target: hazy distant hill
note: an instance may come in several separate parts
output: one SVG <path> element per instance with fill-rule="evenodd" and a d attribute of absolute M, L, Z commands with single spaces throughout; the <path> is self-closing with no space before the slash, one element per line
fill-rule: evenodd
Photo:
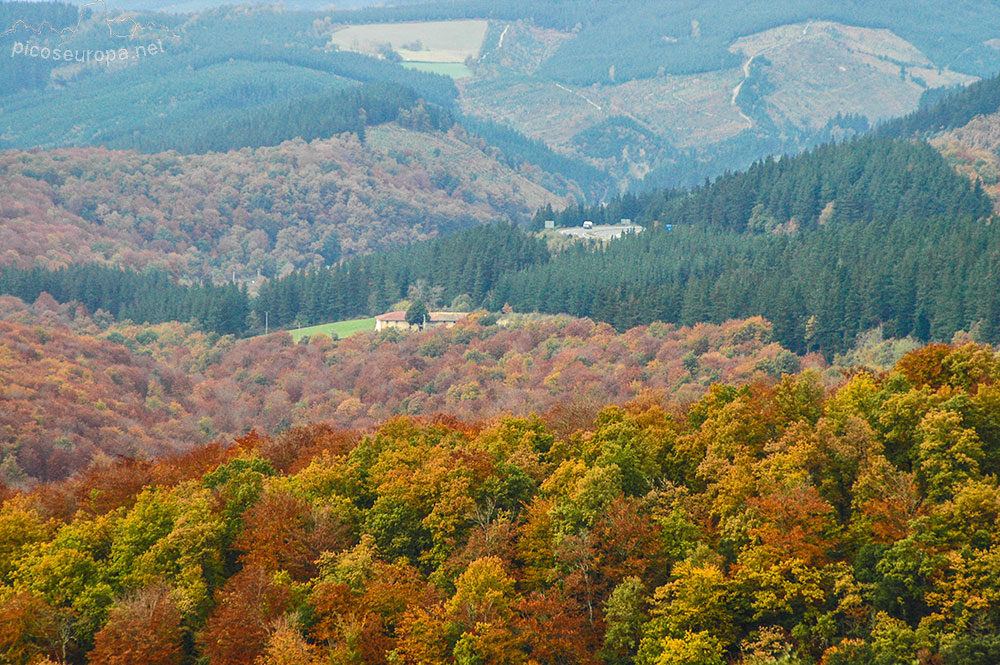
<path fill-rule="evenodd" d="M 570 182 L 567 189 L 587 198 L 601 197 L 610 185 L 607 176 L 598 168 L 553 152 L 544 144 L 488 120 L 462 117 L 453 80 L 441 74 L 408 68 L 390 59 L 331 47 L 319 15 L 262 6 L 213 9 L 195 14 L 129 14 L 88 7 L 77 21 L 72 6 L 54 3 L 0 3 L 0 23 L 16 27 L 0 39 L 0 48 L 16 49 L 19 41 L 77 54 L 126 48 L 129 58 L 111 64 L 66 62 L 18 55 L 0 61 L 0 149 L 97 145 L 153 152 L 169 150 L 196 153 L 273 145 L 292 138 L 328 138 L 344 131 L 360 133 L 367 127 L 411 115 L 418 106 L 417 123 L 425 129 L 448 129 L 457 121 L 500 152 L 498 158 L 513 168 L 531 164 Z M 152 44 L 157 50 L 138 57 L 133 53 Z"/>
<path fill-rule="evenodd" d="M 967 82 L 1000 70 L 1000 43 L 986 18 L 997 11 L 987 0 L 972 0 L 944 5 L 930 0 L 832 3 L 807 0 L 780 3 L 725 0 L 695 3 L 605 0 L 583 4 L 564 0 L 495 2 L 471 1 L 336 13 L 327 20 L 332 39 L 336 39 L 341 23 L 362 24 L 373 44 L 389 42 L 397 49 L 425 34 L 419 23 L 407 23 L 412 37 L 391 38 L 399 31 L 379 24 L 408 21 L 490 20 L 477 57 L 467 60 L 471 75 L 457 80 L 464 110 L 509 123 L 524 133 L 609 170 L 625 185 L 690 185 L 768 154 L 797 151 L 825 140 L 847 136 L 915 109 L 924 91 Z M 402 47 L 403 59 L 417 57 Z"/>
<path fill-rule="evenodd" d="M 859 133 L 880 122 L 913 111 L 926 91 L 969 82 L 1000 69 L 1000 45 L 984 17 L 996 10 L 987 0 L 969 0 L 944 7 L 935 1 L 832 4 L 809 0 L 782 3 L 715 1 L 703 3 L 522 1 L 486 2 L 474 0 L 351 10 L 290 11 L 296 5 L 213 8 L 193 13 L 133 14 L 139 40 L 162 40 L 165 52 L 122 65 L 66 64 L 27 58 L 3 60 L 0 73 L 11 78 L 0 114 L 0 147 L 95 145 L 142 148 L 147 138 L 160 147 L 188 148 L 219 127 L 238 129 L 284 109 L 289 101 L 320 97 L 364 83 L 386 82 L 408 88 L 427 102 L 473 119 L 488 119 L 513 129 L 480 134 L 502 151 L 535 140 L 528 163 L 556 162 L 549 148 L 561 154 L 557 172 L 576 182 L 593 201 L 609 192 L 602 170 L 621 188 L 691 185 L 767 155 L 799 151 L 818 143 Z M 93 7 L 73 34 L 73 48 L 109 48 L 132 44 L 125 37 L 128 20 L 110 31 L 108 21 L 120 15 Z M 289 132 L 312 115 L 300 105 L 288 120 Z M 51 5 L 52 22 L 67 24 L 65 5 Z M 0 16 L 6 21 L 22 10 L 7 2 Z M 31 36 L 17 30 L 0 42 Z"/>
<path fill-rule="evenodd" d="M 116 8 L 134 11 L 170 12 L 193 12 L 234 5 L 226 0 L 116 0 L 107 4 Z M 293 10 L 350 10 L 369 7 L 400 6 L 419 4 L 429 0 L 392 0 L 388 2 L 384 0 L 285 0 L 283 3 L 286 8 Z M 87 0 L 68 0 L 83 7 L 88 4 Z"/>

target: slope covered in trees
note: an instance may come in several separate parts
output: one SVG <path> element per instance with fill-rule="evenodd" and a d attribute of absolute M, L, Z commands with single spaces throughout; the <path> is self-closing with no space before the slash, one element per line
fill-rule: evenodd
<path fill-rule="evenodd" d="M 14 85 L 3 87 L 4 113 L 0 120 L 0 148 L 93 146 L 154 152 L 170 150 L 196 154 L 278 144 L 291 139 L 330 138 L 344 131 L 363 133 L 364 127 L 396 119 L 402 109 L 410 110 L 420 100 L 424 127 L 447 129 L 455 122 L 457 90 L 451 78 L 405 68 L 393 60 L 333 49 L 315 28 L 316 13 L 278 11 L 261 5 L 252 10 L 219 8 L 190 15 L 136 14 L 123 18 L 101 6 L 99 13 L 85 8 L 77 25 L 77 8 L 53 3 L 6 3 L 0 18 L 3 29 L 20 21 L 5 39 L 67 49 L 135 49 L 137 44 L 158 43 L 156 57 L 132 58 L 128 63 L 69 65 L 39 58 L 11 58 L 2 64 Z M 587 196 L 599 197 L 607 186 L 605 173 L 556 153 L 538 141 L 532 141 L 512 129 L 481 119 L 468 122 L 474 133 L 496 148 L 515 169 L 527 162 L 575 182 Z M 59 27 L 68 22 L 72 29 L 60 35 L 37 28 L 44 18 Z M 117 27 L 127 19 L 135 34 L 130 39 Z"/>
<path fill-rule="evenodd" d="M 549 205 L 535 215 L 535 225 L 552 216 L 560 225 L 579 224 L 582 219 L 613 223 L 626 216 L 646 226 L 645 233 L 603 246 L 577 246 L 553 255 L 537 240 L 503 224 L 459 234 L 376 256 L 353 258 L 331 269 L 301 271 L 264 283 L 255 299 L 240 302 L 240 313 L 252 308 L 256 316 L 206 326 L 220 333 L 244 334 L 261 330 L 265 314 L 276 326 L 305 325 L 378 313 L 414 293 L 442 307 L 456 300 L 497 311 L 507 303 L 522 312 L 568 313 L 607 322 L 621 330 L 659 320 L 688 325 L 761 315 L 774 322 L 778 341 L 797 352 L 820 351 L 830 357 L 849 348 L 858 334 L 884 324 L 888 336 L 948 341 L 959 330 L 976 330 L 980 340 L 996 341 L 1000 295 L 991 277 L 996 270 L 997 225 L 988 223 L 993 205 L 980 186 L 955 172 L 935 149 L 922 142 L 866 138 L 825 146 L 799 156 L 767 161 L 689 192 L 666 190 L 637 196 L 626 195 L 601 206 L 572 206 L 557 214 Z M 312 265 L 336 259 L 339 244 L 306 243 L 315 231 L 303 223 L 297 235 L 281 229 L 271 255 L 257 247 L 239 267 L 265 265 L 265 274 L 274 274 L 274 252 L 295 241 L 315 252 Z M 266 187 L 258 193 L 241 192 L 255 210 L 243 219 L 278 224 L 277 209 L 298 211 Z M 122 312 L 122 303 L 91 300 L 87 305 L 141 321 L 165 321 L 160 302 Z M 244 226 L 219 239 L 217 248 L 243 248 L 252 238 L 269 239 L 262 228 L 246 237 Z M 49 274 L 39 271 L 14 283 L 34 282 L 33 290 L 7 291 L 33 300 L 43 289 Z M 190 290 L 180 311 L 197 312 L 203 326 L 210 317 Z M 317 147 L 292 143 L 286 149 L 296 154 L 317 151 Z M 52 174 L 34 167 L 35 178 L 51 178 Z"/>
<path fill-rule="evenodd" d="M 797 351 L 818 349 L 829 355 L 849 347 L 857 334 L 884 323 L 888 335 L 948 340 L 955 331 L 977 325 L 987 340 L 996 341 L 1000 296 L 992 280 L 1000 241 L 996 225 L 988 222 L 993 206 L 980 187 L 954 172 L 937 152 L 924 143 L 863 139 L 824 147 L 802 156 L 762 162 L 744 173 L 728 175 L 687 195 L 672 191 L 619 199 L 605 207 L 569 209 L 556 217 L 562 224 L 578 224 L 580 218 L 613 222 L 620 213 L 650 226 L 644 234 L 600 247 L 578 247 L 519 274 L 503 276 L 493 296 L 495 303 L 510 303 L 516 310 L 563 311 L 604 321 L 623 328 L 651 320 L 691 322 L 760 314 L 774 322 L 777 340 Z"/>
<path fill-rule="evenodd" d="M 907 138 L 915 136 L 926 136 L 935 132 L 958 128 L 965 125 L 977 116 L 991 114 L 1000 110 L 1000 74 L 991 77 L 954 91 L 932 104 L 926 105 L 909 115 L 881 126 L 875 131 L 876 135 L 888 138 Z"/>
<path fill-rule="evenodd" d="M 825 391 L 812 372 L 786 376 L 776 385 L 718 386 L 688 407 L 649 395 L 586 419 L 505 418 L 485 424 L 394 418 L 366 437 L 317 425 L 290 430 L 274 438 L 251 435 L 159 462 L 126 461 L 94 467 L 76 479 L 8 496 L 0 508 L 0 654 L 7 662 L 180 663 L 200 660 L 210 665 L 355 663 L 688 665 L 763 664 L 877 665 L 920 660 L 948 665 L 986 665 L 1000 658 L 997 578 L 1000 450 L 998 360 L 991 348 L 932 346 L 907 356 L 886 376 L 859 373 L 834 391 Z"/>
<path fill-rule="evenodd" d="M 282 12 L 261 5 L 253 10 L 226 7 L 180 17 L 154 14 L 131 15 L 134 36 L 117 25 L 124 21 L 103 6 L 65 35 L 37 34 L 28 19 L 12 33 L 12 38 L 75 50 L 133 48 L 159 40 L 163 51 L 118 66 L 90 63 L 62 77 L 59 87 L 46 78 L 36 91 L 18 92 L 18 88 L 5 88 L 4 138 L 0 147 L 56 147 L 94 144 L 107 132 L 122 142 L 134 139 L 133 132 L 186 142 L 198 128 L 192 119 L 211 124 L 241 116 L 252 109 L 296 97 L 327 92 L 364 83 L 381 82 L 406 87 L 424 99 L 444 107 L 451 107 L 458 93 L 450 78 L 407 69 L 390 62 L 353 53 L 322 49 L 323 40 L 311 31 L 312 14 Z M 34 3 L 6 3 L 8 16 L 30 15 Z M 29 57 L 15 60 L 18 66 Z"/>
<path fill-rule="evenodd" d="M 660 323 L 619 334 L 606 325 L 566 317 L 519 320 L 499 326 L 478 315 L 454 328 L 409 335 L 365 333 L 341 341 L 322 336 L 295 345 L 286 332 L 240 341 L 175 323 L 152 326 L 115 325 L 104 311 L 88 317 L 83 308 L 61 305 L 45 294 L 30 308 L 9 297 L 0 297 L 0 320 L 6 322 L 0 356 L 3 414 L 0 418 L 0 482 L 18 483 L 61 478 L 83 468 L 93 457 L 127 455 L 145 458 L 221 436 L 240 436 L 254 426 L 263 433 L 278 433 L 295 424 L 323 420 L 344 428 L 369 427 L 395 415 L 449 413 L 471 420 L 498 415 L 565 408 L 567 413 L 592 413 L 608 403 L 623 403 L 649 387 L 685 400 L 697 399 L 713 381 L 768 381 L 804 366 L 823 366 L 818 356 L 799 358 L 774 343 L 771 326 L 759 319 L 681 329 Z"/>
<path fill-rule="evenodd" d="M 244 287 L 227 284 L 180 285 L 161 270 L 149 269 L 139 272 L 88 264 L 54 270 L 10 267 L 0 269 L 0 292 L 33 303 L 43 292 L 61 303 L 81 303 L 90 313 L 102 309 L 118 320 L 127 319 L 137 323 L 193 322 L 206 331 L 242 336 L 264 332 L 265 313 L 272 329 L 297 325 L 309 325 L 377 314 L 403 299 L 415 297 L 438 309 L 458 299 L 468 307 L 483 303 L 502 275 L 548 261 L 550 256 L 544 241 L 503 223 L 458 231 L 432 240 L 346 260 L 329 269 L 296 272 L 282 278 L 263 281 L 252 298 Z M 322 255 L 325 260 L 336 261 L 337 255 Z"/>
<path fill-rule="evenodd" d="M 404 112 L 408 118 L 416 111 L 426 130 L 448 130 L 453 123 L 450 118 L 436 108 L 416 108 L 421 101 L 413 90 L 396 84 L 377 82 L 352 87 L 327 94 L 293 98 L 274 102 L 214 122 L 201 122 L 177 136 L 162 131 L 107 130 L 95 139 L 95 143 L 114 149 L 131 149 L 151 153 L 173 150 L 183 153 L 225 152 L 250 147 L 276 146 L 285 141 L 298 138 L 307 142 L 351 132 L 363 139 L 366 127 L 398 120 Z"/>
<path fill-rule="evenodd" d="M 27 26 L 37 31 L 54 34 L 75 26 L 80 18 L 81 11 L 90 12 L 67 3 L 53 1 L 49 2 L 16 3 L 12 2 L 0 3 L 0 33 L 0 50 L 8 54 L 12 52 L 14 43 L 30 33 Z M 0 58 L 0 79 L 4 84 L 0 91 L 0 98 L 18 92 L 42 87 L 47 83 L 56 63 L 38 58 L 23 62 L 11 57 Z"/>
<path fill-rule="evenodd" d="M 246 330 L 250 299 L 245 289 L 232 284 L 214 285 L 208 282 L 191 286 L 183 286 L 173 282 L 167 274 L 154 270 L 138 273 L 91 265 L 70 267 L 56 271 L 8 268 L 0 272 L 0 292 L 33 303 L 42 296 L 62 304 L 82 306 L 84 312 L 102 312 L 119 320 L 127 320 L 143 323 L 160 323 L 168 321 L 192 322 L 203 330 L 224 335 L 242 335 Z"/>
<path fill-rule="evenodd" d="M 859 333 L 883 324 L 891 336 L 913 335 L 921 339 L 949 339 L 958 330 L 975 327 L 986 340 L 996 340 L 1000 302 L 993 277 L 1000 240 L 995 224 L 938 220 L 906 226 L 879 222 L 836 225 L 810 234 L 741 236 L 694 229 L 676 229 L 671 233 L 653 233 L 598 249 L 579 249 L 562 254 L 548 264 L 503 278 L 498 285 L 494 302 L 506 302 L 519 310 L 560 311 L 589 316 L 625 328 L 652 319 L 689 323 L 696 321 L 719 321 L 739 314 L 761 314 L 774 322 L 776 338 L 793 351 L 818 350 L 830 356 L 849 347 Z"/>
<path fill-rule="evenodd" d="M 959 172 L 978 182 L 993 199 L 996 207 L 1000 211 L 1000 75 L 955 92 L 909 116 L 880 128 L 879 133 L 887 135 L 917 134 L 931 142 Z"/>
<path fill-rule="evenodd" d="M 157 456 L 205 441 L 191 416 L 194 404 L 190 392 L 193 383 L 187 375 L 114 343 L 91 336 L 74 334 L 63 326 L 51 326 L 43 315 L 37 325 L 29 326 L 0 320 L 0 465 L 6 483 L 59 479 L 99 458 L 112 459 L 119 456 Z M 37 308 L 43 314 L 57 309 L 51 298 L 41 300 Z"/>
<path fill-rule="evenodd" d="M 276 326 L 309 325 L 379 314 L 401 300 L 414 297 L 434 308 L 445 307 L 457 299 L 471 305 L 482 305 L 503 275 L 547 262 L 550 254 L 544 241 L 520 231 L 517 227 L 500 224 L 465 230 L 423 243 L 417 243 L 395 250 L 354 258 L 329 269 L 299 272 L 263 284 L 252 304 L 259 321 L 267 310 Z"/>
<path fill-rule="evenodd" d="M 922 217 L 962 218 L 988 216 L 991 209 L 989 199 L 969 180 L 954 172 L 933 148 L 922 141 L 897 141 L 874 138 L 860 138 L 845 142 L 827 144 L 793 157 L 767 158 L 740 172 L 726 174 L 688 192 L 661 190 L 638 195 L 625 195 L 605 204 L 570 207 L 557 213 L 547 208 L 534 217 L 534 226 L 539 229 L 544 218 L 555 220 L 558 226 L 577 226 L 586 218 L 597 223 L 617 223 L 622 217 L 652 226 L 657 222 L 741 232 L 809 229 L 828 222 L 845 223 L 877 219 L 911 220 Z"/>
<path fill-rule="evenodd" d="M 4 65 L 30 90 L 5 86 L 0 147 L 20 148 L 82 146 L 198 152 L 270 144 L 299 135 L 328 137 L 330 129 L 364 126 L 347 89 L 377 82 L 403 87 L 443 112 L 464 112 L 469 129 L 518 163 L 527 161 L 574 181 L 591 200 L 601 200 L 613 183 L 635 187 L 686 186 L 770 154 L 798 151 L 914 109 L 921 93 L 994 73 L 1000 62 L 988 28 L 977 18 L 986 0 L 970 0 L 962 11 L 949 11 L 932 2 L 859 3 L 844 8 L 810 0 L 781 3 L 716 1 L 664 10 L 657 2 L 537 3 L 476 1 L 353 12 L 305 12 L 265 7 L 212 9 L 190 14 L 119 14 L 89 7 L 64 46 L 80 50 L 129 48 L 158 41 L 163 47 L 154 57 L 133 58 L 128 62 L 55 65 L 37 58 L 13 58 Z M 472 78 L 456 84 L 450 78 L 403 67 L 396 52 L 406 44 L 382 44 L 379 58 L 338 49 L 332 35 L 346 23 L 461 18 L 488 18 L 488 38 L 469 53 Z M 10 2 L 10 16 L 60 13 L 59 22 L 72 19 L 70 8 Z M 20 29 L 8 38 L 54 45 L 59 39 Z M 375 108 L 394 103 L 361 94 Z M 749 58 L 755 63 L 745 78 L 741 65 Z M 128 20 L 135 31 L 120 29 Z"/>
<path fill-rule="evenodd" d="M 346 28 L 347 33 L 367 35 L 408 58 L 406 32 L 418 33 L 425 21 L 490 21 L 478 55 L 466 61 L 470 74 L 458 81 L 459 101 L 466 114 L 496 119 L 554 148 L 607 171 L 621 188 L 688 187 L 771 154 L 796 153 L 832 139 L 841 139 L 915 110 L 923 96 L 995 74 L 1000 67 L 1000 49 L 981 19 L 994 9 L 986 0 L 945 7 L 931 0 L 831 3 L 809 0 L 782 2 L 718 0 L 697 3 L 603 0 L 596 2 L 485 2 L 473 0 L 335 12 L 323 17 L 326 31 L 334 37 L 343 24 L 364 24 Z"/>
<path fill-rule="evenodd" d="M 297 269 L 331 264 L 341 256 L 367 252 L 502 218 L 525 218 L 540 205 L 565 201 L 546 187 L 565 192 L 569 185 L 557 177 L 526 168 L 515 172 L 455 125 L 447 132 L 434 131 L 419 104 L 396 123 L 368 129 L 363 142 L 349 133 L 310 143 L 297 140 L 266 148 L 186 156 L 171 152 L 150 155 L 99 149 L 71 149 L 47 152 L 7 151 L 0 154 L 0 220 L 0 265 L 51 268 L 93 262 L 138 269 L 156 265 L 184 279 L 251 278 L 258 271 L 270 277 Z"/>

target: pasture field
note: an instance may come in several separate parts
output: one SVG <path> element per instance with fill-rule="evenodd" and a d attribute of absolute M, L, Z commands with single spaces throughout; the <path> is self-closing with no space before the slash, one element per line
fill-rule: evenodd
<path fill-rule="evenodd" d="M 464 63 L 466 58 L 478 58 L 488 27 L 488 20 L 455 20 L 451 21 L 437 21 L 350 25 L 331 33 L 331 42 L 341 49 L 376 54 L 388 44 L 405 62 L 436 63 Z"/>
<path fill-rule="evenodd" d="M 342 321 L 296 329 L 288 331 L 296 343 L 304 336 L 311 336 L 319 334 L 324 334 L 328 335 L 332 338 L 334 334 L 341 339 L 363 332 L 374 331 L 375 323 L 375 318 L 359 319 Z"/>

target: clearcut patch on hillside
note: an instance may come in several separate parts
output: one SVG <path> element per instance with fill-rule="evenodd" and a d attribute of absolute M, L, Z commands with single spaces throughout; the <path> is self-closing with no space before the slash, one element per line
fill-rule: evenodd
<path fill-rule="evenodd" d="M 464 63 L 468 58 L 475 58 L 479 55 L 488 26 L 487 20 L 456 20 L 452 21 L 439 21 L 352 25 L 335 30 L 330 36 L 330 42 L 341 49 L 376 55 L 384 54 L 386 48 L 396 52 L 406 62 Z"/>
<path fill-rule="evenodd" d="M 786 25 L 736 39 L 729 49 L 744 58 L 740 66 L 693 74 L 673 75 L 661 70 L 660 75 L 618 83 L 612 67 L 605 83 L 581 86 L 544 77 L 544 65 L 560 46 L 581 36 L 531 28 L 523 22 L 495 23 L 490 29 L 472 77 L 459 81 L 463 112 L 505 123 L 561 152 L 583 157 L 627 184 L 662 165 L 663 154 L 624 144 L 615 158 L 599 160 L 579 149 L 582 134 L 614 118 L 626 118 L 661 138 L 673 149 L 684 151 L 742 150 L 744 162 L 762 156 L 753 152 L 753 141 L 768 140 L 767 151 L 799 150 L 815 136 L 823 140 L 842 137 L 838 116 L 856 116 L 855 124 L 873 124 L 914 111 L 926 89 L 970 83 L 975 78 L 935 65 L 924 52 L 892 31 L 819 21 Z"/>
<path fill-rule="evenodd" d="M 769 117 L 779 126 L 786 122 L 805 129 L 819 130 L 837 113 L 863 115 L 873 123 L 906 114 L 917 107 L 922 94 L 926 89 L 970 83 L 975 78 L 934 66 L 928 57 L 912 44 L 888 30 L 864 28 L 829 22 L 811 22 L 783 26 L 741 38 L 734 43 L 730 50 L 762 65 L 755 75 L 766 80 L 764 99 Z"/>

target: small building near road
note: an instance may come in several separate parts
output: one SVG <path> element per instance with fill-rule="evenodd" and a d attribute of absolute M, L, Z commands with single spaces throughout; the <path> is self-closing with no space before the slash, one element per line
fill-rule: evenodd
<path fill-rule="evenodd" d="M 410 331 L 411 327 L 406 320 L 406 311 L 399 310 L 386 313 L 376 316 L 375 330 L 380 331 L 389 328 L 393 328 Z M 437 312 L 429 312 L 425 325 L 426 328 L 451 327 L 461 320 L 467 317 L 468 313 L 458 312 L 435 311 Z"/>

